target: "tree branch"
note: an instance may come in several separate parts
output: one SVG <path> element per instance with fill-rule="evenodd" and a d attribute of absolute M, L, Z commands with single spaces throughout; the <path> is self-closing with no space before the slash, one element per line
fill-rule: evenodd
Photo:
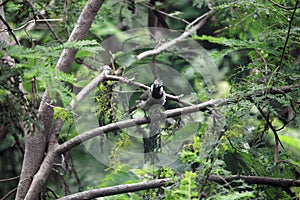
<path fill-rule="evenodd" d="M 294 10 L 292 14 L 290 20 L 289 18 L 289 23 L 288 30 L 285 42 L 283 48 L 278 67 L 276 70 L 276 71 L 275 77 L 277 77 L 279 73 L 280 69 L 281 67 L 282 69 L 282 65 L 284 57 L 285 52 L 288 44 L 288 42 L 290 35 L 293 19 L 295 15 L 299 1 L 297 0 L 296 0 L 295 7 L 294 5 Z"/>
<path fill-rule="evenodd" d="M 6 182 L 15 180 L 20 178 L 20 176 L 17 176 L 15 177 L 3 179 L 0 179 L 0 184 L 2 182 Z"/>
<path fill-rule="evenodd" d="M 163 179 L 159 179 L 142 182 L 139 183 L 127 184 L 118 185 L 110 187 L 104 188 L 95 189 L 87 191 L 81 192 L 66 196 L 62 198 L 58 199 L 59 200 L 73 200 L 90 199 L 112 195 L 120 194 L 124 193 L 133 192 L 150 189 L 157 188 L 164 186 L 167 186 L 172 184 L 174 184 L 170 182 L 172 178 L 165 178 Z"/>
<path fill-rule="evenodd" d="M 17 187 L 16 187 L 11 190 L 1 198 L 1 200 L 5 200 L 6 199 L 11 195 L 17 191 Z"/>
<path fill-rule="evenodd" d="M 106 65 L 107 66 L 103 66 L 104 69 L 103 70 L 101 74 L 100 74 L 91 81 L 76 95 L 76 99 L 73 99 L 70 104 L 71 108 L 71 109 L 75 109 L 80 102 L 101 82 L 103 82 L 106 78 L 106 74 L 107 76 L 110 72 L 110 67 Z"/>
<path fill-rule="evenodd" d="M 73 200 L 90 199 L 107 196 L 120 194 L 124 193 L 141 191 L 142 190 L 158 188 L 164 186 L 169 186 L 174 184 L 171 178 L 165 178 L 163 179 L 157 179 L 144 182 L 137 183 L 131 184 L 123 184 L 110 187 L 95 189 L 87 191 L 77 193 L 66 196 L 57 200 Z M 270 186 L 286 188 L 293 187 L 300 187 L 300 180 L 287 179 L 267 177 L 253 176 L 246 176 L 234 175 L 230 177 L 221 176 L 215 175 L 209 175 L 208 181 L 214 182 L 220 184 L 226 184 L 232 181 L 237 180 L 243 180 L 249 184 L 270 185 Z"/>
<path fill-rule="evenodd" d="M 111 80 L 118 81 L 122 83 L 124 83 L 138 87 L 142 88 L 146 90 L 150 89 L 149 88 L 149 87 L 145 85 L 134 81 L 124 77 L 122 77 L 111 75 L 106 75 L 106 80 Z M 166 96 L 167 98 L 177 102 L 185 106 L 189 106 L 193 105 L 193 104 L 183 100 L 181 100 L 179 96 L 169 95 L 171 94 L 166 94 Z"/>
<path fill-rule="evenodd" d="M 284 150 L 284 147 L 282 143 L 279 138 L 277 131 L 272 124 L 273 123 L 269 120 L 269 116 L 266 115 L 263 110 L 259 105 L 256 105 L 256 106 L 260 113 L 262 115 L 266 122 L 268 126 L 272 131 L 274 135 L 275 140 L 275 144 L 274 159 L 274 165 L 278 164 L 277 163 L 278 147 L 279 143 Z M 254 102 L 253 100 L 252 102 Z"/>
<path fill-rule="evenodd" d="M 210 16 L 216 12 L 213 9 L 211 10 L 205 14 L 199 17 L 191 23 L 186 27 L 186 31 L 180 36 L 169 42 L 164 44 L 153 50 L 147 51 L 141 53 L 137 56 L 138 60 L 151 55 L 156 55 L 162 51 L 167 49 L 181 41 L 186 38 L 190 35 L 195 31 L 202 27 Z M 99 83 L 99 80 L 93 80 L 88 84 L 90 85 L 80 92 L 82 94 L 78 94 L 76 100 L 72 100 L 71 105 L 71 107 L 75 106 L 76 108 L 76 102 L 80 102 L 96 85 L 95 84 Z M 108 75 L 106 75 L 106 80 L 114 80 L 133 85 L 140 87 L 147 90 L 149 87 L 144 85 L 125 78 L 116 76 Z M 183 100 L 182 100 L 177 96 L 167 94 L 166 97 L 170 99 L 180 103 L 185 106 L 190 106 L 194 104 L 192 104 Z M 194 27 L 190 29 L 190 27 L 195 24 L 196 24 Z"/>
<path fill-rule="evenodd" d="M 12 30 L 17 31 L 18 31 L 23 29 L 30 25 L 30 24 L 34 24 L 38 22 L 46 22 L 44 23 L 49 22 L 62 22 L 63 20 L 62 18 L 52 19 L 45 19 L 47 18 L 43 19 L 31 20 L 27 22 L 21 26 Z"/>
<path fill-rule="evenodd" d="M 59 39 L 58 35 L 56 33 L 52 27 L 49 22 L 52 21 L 57 20 L 57 19 L 48 19 L 45 17 L 43 13 L 47 12 L 46 11 L 46 9 L 42 10 L 41 11 L 37 9 L 35 5 L 29 0 L 25 0 L 29 6 L 31 6 L 34 11 L 37 11 L 37 15 L 41 16 L 48 27 L 50 31 L 56 40 L 60 42 L 61 43 L 63 43 L 63 41 Z M 33 20 L 36 21 L 42 21 L 40 20 Z M 58 19 L 58 20 L 63 21 L 62 20 L 62 19 Z"/>
<path fill-rule="evenodd" d="M 33 178 L 33 180 L 29 190 L 25 199 L 26 200 L 36 199 L 38 192 L 36 191 L 41 191 L 42 187 L 45 183 L 50 173 L 56 157 L 57 156 L 86 141 L 96 136 L 112 131 L 143 124 L 150 122 L 150 119 L 146 117 L 143 118 L 133 119 L 121 121 L 90 130 L 79 135 L 62 144 L 56 144 L 51 151 L 49 151 L 41 165 L 40 168 Z M 196 105 L 183 108 L 179 108 L 171 110 L 166 111 L 161 114 L 156 115 L 151 118 L 151 121 L 157 121 L 165 118 L 174 116 L 178 116 L 182 114 L 186 114 L 198 111 L 204 111 L 210 106 L 225 104 L 226 102 L 221 99 L 215 99 Z"/>
<path fill-rule="evenodd" d="M 23 164 L 20 181 L 18 187 L 16 199 L 37 199 L 38 195 L 42 189 L 50 172 L 52 168 L 53 162 L 56 154 L 52 155 L 53 154 L 49 153 L 47 155 L 51 154 L 51 162 L 47 163 L 43 160 L 46 147 L 46 139 L 49 135 L 52 123 L 53 115 L 53 108 L 49 106 L 50 102 L 50 98 L 48 94 L 48 89 L 46 89 L 43 96 L 42 101 L 39 108 L 40 116 L 40 123 L 45 127 L 42 134 L 39 129 L 35 134 L 26 136 L 26 146 Z M 89 0 L 86 4 L 82 11 L 74 28 L 67 42 L 74 41 L 78 41 L 84 39 L 88 32 L 91 25 L 94 20 L 97 13 L 104 1 L 100 0 Z M 64 49 L 56 65 L 56 70 L 61 71 L 67 73 L 71 67 L 73 61 L 78 50 L 76 49 Z M 41 163 L 47 165 L 42 169 L 38 169 Z M 59 123 L 56 130 L 60 130 L 63 123 Z M 55 144 L 52 144 L 54 149 Z M 31 180 L 32 176 L 33 178 L 32 183 Z"/>
<path fill-rule="evenodd" d="M 17 45 L 20 46 L 20 44 L 17 38 L 9 24 L 8 24 L 2 15 L 0 13 L 0 20 L 1 20 L 4 25 L 5 23 L 5 27 L 6 26 L 8 31 L 13 37 Z"/>
<path fill-rule="evenodd" d="M 300 180 L 287 179 L 279 178 L 264 177 L 258 176 L 246 176 L 234 175 L 231 177 L 227 177 L 214 175 L 210 175 L 208 179 L 210 181 L 212 181 L 221 184 L 225 184 L 234 180 L 244 180 L 246 183 L 251 184 L 270 185 L 270 186 L 287 188 L 292 187 L 300 187 Z"/>
<path fill-rule="evenodd" d="M 38 188 L 38 191 L 41 191 L 41 186 L 44 185 L 51 171 L 54 161 L 55 157 L 88 140 L 99 135 L 112 131 L 143 124 L 149 123 L 150 119 L 146 117 L 143 118 L 131 119 L 117 122 L 93 129 L 85 132 L 69 140 L 62 144 L 56 144 L 54 148 L 47 154 L 44 160 L 41 165 L 39 170 L 33 178 L 31 186 L 31 190 Z M 162 119 L 192 113 L 199 111 L 204 111 L 211 107 L 216 107 L 229 104 L 235 103 L 241 100 L 240 98 L 236 97 L 237 98 L 219 99 L 213 99 L 203 103 L 195 105 L 182 108 L 178 108 L 166 111 L 160 114 L 155 115 L 151 117 L 151 121 L 158 121 Z M 267 89 L 268 92 L 272 94 L 281 94 L 284 92 L 290 92 L 296 88 L 300 88 L 300 84 L 295 84 L 295 85 L 279 87 L 280 88 L 273 88 Z M 26 197 L 27 200 L 36 199 L 31 197 L 36 197 L 37 194 L 32 192 L 29 190 L 28 194 Z M 246 96 L 245 95 L 244 99 L 248 99 L 255 94 L 250 94 Z M 266 90 L 259 91 L 260 95 L 265 95 Z M 255 97 L 259 94 L 256 92 Z"/>
<path fill-rule="evenodd" d="M 151 5 L 149 5 L 149 3 L 140 2 L 136 2 L 148 8 L 153 11 L 155 11 L 170 18 L 172 18 L 176 20 L 180 21 L 186 24 L 190 24 L 189 22 L 184 19 L 171 14 L 165 12 L 161 10 L 155 8 L 155 6 Z"/>
<path fill-rule="evenodd" d="M 138 55 L 137 58 L 140 60 L 148 56 L 156 55 L 166 50 L 172 46 L 176 45 L 179 42 L 183 40 L 189 36 L 194 32 L 200 28 L 206 23 L 210 16 L 214 14 L 216 12 L 213 9 L 211 10 L 195 20 L 190 24 L 186 27 L 186 29 L 183 34 L 182 34 L 178 37 L 168 42 L 164 43 L 156 48 L 152 50 L 146 51 Z M 190 27 L 196 23 L 197 23 L 194 27 L 190 28 Z"/>
<path fill-rule="evenodd" d="M 229 102 L 233 102 L 233 100 L 221 99 L 214 99 L 207 101 L 200 104 L 190 106 L 182 108 L 178 108 L 170 110 L 151 116 L 151 120 L 149 117 L 145 117 L 141 118 L 125 120 L 110 124 L 90 130 L 83 133 L 56 147 L 56 151 L 60 154 L 67 151 L 72 148 L 96 136 L 113 131 L 119 130 L 120 129 L 132 127 L 138 125 L 146 124 L 152 122 L 158 121 L 167 118 L 193 113 L 199 111 L 206 111 L 209 107 L 220 106 L 226 104 Z"/>
<path fill-rule="evenodd" d="M 211 107 L 217 107 L 230 104 L 235 103 L 241 100 L 238 96 L 234 98 L 222 99 L 212 99 L 208 101 L 195 105 L 189 106 L 182 108 L 178 108 L 170 110 L 166 110 L 166 111 L 159 114 L 153 115 L 150 119 L 146 117 L 134 119 L 125 120 L 110 124 L 90 130 L 80 134 L 77 136 L 62 144 L 57 146 L 56 151 L 60 153 L 65 152 L 74 147 L 96 136 L 113 131 L 134 126 L 139 125 L 157 121 L 167 118 L 193 113 L 195 112 L 208 110 Z M 244 97 L 244 99 L 251 99 L 253 96 L 264 95 L 266 91 L 272 94 L 278 94 L 290 92 L 296 88 L 300 88 L 300 84 L 294 84 L 296 85 L 277 87 L 279 88 L 270 88 L 265 90 L 259 91 L 255 94 L 250 94 Z"/>
<path fill-rule="evenodd" d="M 92 23 L 93 22 L 98 11 L 102 5 L 104 1 L 102 0 L 89 0 L 86 4 L 82 11 L 74 28 L 68 40 L 68 42 L 74 41 L 78 41 L 84 39 L 88 32 Z M 56 68 L 57 70 L 62 71 L 66 73 L 68 72 L 74 59 L 78 49 L 64 49 L 57 63 Z"/>
<path fill-rule="evenodd" d="M 5 4 L 9 2 L 9 0 L 7 0 L 3 2 L 1 0 L 0 3 L 0 7 L 4 6 Z"/>

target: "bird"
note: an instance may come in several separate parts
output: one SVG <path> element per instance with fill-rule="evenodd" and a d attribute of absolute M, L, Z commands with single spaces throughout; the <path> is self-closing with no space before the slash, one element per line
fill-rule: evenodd
<path fill-rule="evenodd" d="M 162 80 L 158 78 L 159 79 L 155 79 L 153 83 L 148 90 L 144 92 L 136 102 L 135 106 L 129 109 L 129 113 L 131 113 L 137 109 L 138 108 L 139 108 L 145 112 L 150 110 L 153 106 L 161 106 L 165 104 L 166 100 L 166 94 L 163 88 L 163 82 Z"/>

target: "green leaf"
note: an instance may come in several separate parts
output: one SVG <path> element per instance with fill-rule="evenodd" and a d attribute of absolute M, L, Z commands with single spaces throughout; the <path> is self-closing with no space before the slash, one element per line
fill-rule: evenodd
<path fill-rule="evenodd" d="M 300 152 L 300 147 L 299 140 L 296 139 L 292 137 L 285 135 L 279 135 L 279 138 L 281 142 L 286 144 L 290 146 L 291 147 L 295 148 L 296 150 Z"/>
<path fill-rule="evenodd" d="M 132 54 L 132 52 L 127 53 L 123 53 L 119 52 L 118 53 L 117 52 L 115 56 L 116 58 L 116 63 L 121 66 L 124 67 L 128 67 L 132 65 L 136 60 L 137 62 L 137 58 L 136 55 Z"/>

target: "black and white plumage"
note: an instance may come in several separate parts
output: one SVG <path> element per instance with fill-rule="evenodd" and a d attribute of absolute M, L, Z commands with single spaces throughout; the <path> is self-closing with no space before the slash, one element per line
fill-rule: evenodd
<path fill-rule="evenodd" d="M 166 100 L 166 94 L 163 88 L 163 81 L 160 79 L 156 79 L 147 91 L 143 93 L 137 101 L 135 106 L 129 110 L 129 114 L 138 108 L 142 109 L 144 111 L 148 111 L 154 106 L 160 106 L 165 104 Z"/>

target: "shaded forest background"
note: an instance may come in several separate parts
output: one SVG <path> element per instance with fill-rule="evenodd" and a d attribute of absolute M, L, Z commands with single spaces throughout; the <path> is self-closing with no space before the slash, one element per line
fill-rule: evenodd
<path fill-rule="evenodd" d="M 157 0 L 143 1 L 52 1 L 0 1 L 1 46 L 0 51 L 0 117 L 0 196 L 4 199 L 58 199 L 73 194 L 69 199 L 83 198 L 80 192 L 86 191 L 90 195 L 87 200 L 102 196 L 106 199 L 294 199 L 300 198 L 300 130 L 299 106 L 300 100 L 300 24 L 299 1 L 264 0 L 218 1 L 197 0 L 191 1 Z M 143 73 L 135 77 L 131 71 L 149 63 L 163 64 L 175 70 L 191 87 L 194 92 L 183 97 L 168 88 L 167 78 L 165 90 L 172 95 L 164 106 L 166 116 L 172 120 L 160 122 L 154 139 L 143 140 L 128 136 L 127 128 L 121 129 L 117 122 L 122 121 L 127 108 L 115 104 L 114 94 L 121 90 L 135 90 L 128 104 L 133 105 L 138 96 L 150 85 L 156 75 Z M 110 60 L 102 61 L 101 42 L 132 29 L 154 27 L 176 30 L 178 34 L 188 33 L 188 39 L 201 45 L 209 55 L 214 63 L 206 69 L 218 68 L 218 82 L 207 86 L 202 75 L 189 63 L 181 57 L 165 50 L 140 59 L 141 54 L 151 49 L 134 49 L 130 52 L 108 52 Z M 97 118 L 100 129 L 89 127 L 96 134 L 88 137 L 89 129 L 79 132 L 75 125 L 79 116 L 74 101 L 92 79 L 98 77 L 95 95 L 95 108 L 91 114 Z M 156 165 L 146 156 L 144 165 L 139 167 L 120 162 L 122 152 L 140 148 L 143 154 L 149 147 L 154 154 L 165 153 L 162 145 L 181 140 L 177 154 L 179 159 L 169 165 Z M 100 157 L 106 141 L 111 141 L 115 144 L 106 155 L 109 165 L 98 160 L 81 141 L 96 140 Z M 132 120 L 139 125 L 134 130 L 148 134 L 150 121 L 138 110 Z M 191 124 L 188 117 L 179 120 L 177 109 L 181 108 L 195 120 Z M 174 78 L 174 87 L 184 90 L 185 86 L 179 84 L 182 79 Z M 133 190 L 126 190 L 126 185 L 145 181 L 143 185 L 137 185 Z M 157 41 L 157 46 L 164 46 L 168 41 Z M 108 189 L 101 193 L 90 189 Z M 99 56 L 91 66 L 88 61 Z M 185 137 L 190 131 L 194 131 L 192 137 Z M 118 185 L 120 189 L 114 190 L 110 187 Z M 80 141 L 79 134 L 87 138 Z M 189 33 L 198 24 L 198 29 Z M 110 123 L 112 128 L 107 128 Z"/>

